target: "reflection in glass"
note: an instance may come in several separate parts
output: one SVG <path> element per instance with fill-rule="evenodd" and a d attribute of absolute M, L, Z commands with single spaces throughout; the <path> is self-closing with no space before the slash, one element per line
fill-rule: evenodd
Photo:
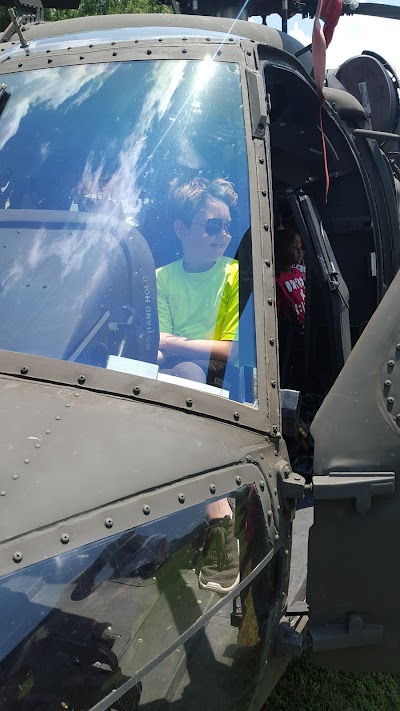
<path fill-rule="evenodd" d="M 200 61 L 132 61 L 60 67 L 2 75 L 8 97 L 0 117 L 0 146 L 3 152 L 0 173 L 0 224 L 3 258 L 0 264 L 0 315 L 2 322 L 0 348 L 25 352 L 121 370 L 156 378 L 159 337 L 155 270 L 179 259 L 183 253 L 169 211 L 169 191 L 172 180 L 189 181 L 194 178 L 227 179 L 234 185 L 239 199 L 231 212 L 230 241 L 224 256 L 239 261 L 239 352 L 234 356 L 219 395 L 255 404 L 254 308 L 253 310 L 248 171 L 240 74 L 238 65 L 213 61 L 209 56 Z M 155 367 L 145 369 L 137 363 L 146 363 Z"/>
<path fill-rule="evenodd" d="M 199 700 L 210 696 L 207 702 L 210 709 L 240 709 L 245 694 L 251 694 L 262 657 L 275 580 L 275 559 L 236 597 L 233 592 L 227 604 L 183 644 L 179 644 L 179 637 L 223 599 L 217 592 L 198 585 L 202 565 L 214 565 L 214 576 L 224 571 L 227 564 L 224 554 L 226 542 L 219 523 L 211 548 L 206 546 L 205 504 L 202 504 L 37 564 L 0 579 L 0 594 L 3 612 L 3 628 L 0 643 L 0 691 L 3 711 L 47 710 L 61 708 L 85 711 L 149 664 L 146 675 L 139 673 L 138 681 L 124 698 L 129 705 L 114 708 L 136 708 L 153 709 L 153 703 L 163 701 L 178 709 L 198 709 Z M 228 534 L 236 547 L 239 578 L 241 583 L 269 551 L 261 506 L 254 486 L 244 486 L 229 497 L 233 514 Z M 159 655 L 175 645 L 174 650 L 162 661 Z"/>

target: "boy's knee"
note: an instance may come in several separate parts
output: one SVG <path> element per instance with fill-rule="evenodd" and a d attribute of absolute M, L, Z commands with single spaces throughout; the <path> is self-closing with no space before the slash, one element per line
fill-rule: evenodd
<path fill-rule="evenodd" d="M 171 375 L 202 383 L 206 383 L 206 375 L 202 368 L 198 365 L 194 363 L 188 362 L 184 362 L 175 366 L 171 371 Z"/>

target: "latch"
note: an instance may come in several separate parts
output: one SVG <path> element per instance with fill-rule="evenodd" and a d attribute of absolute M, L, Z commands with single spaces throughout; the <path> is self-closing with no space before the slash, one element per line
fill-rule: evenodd
<path fill-rule="evenodd" d="M 371 506 L 371 500 L 373 496 L 382 495 L 393 494 L 395 490 L 395 474 L 392 472 L 332 472 L 328 475 L 324 476 L 314 476 L 312 487 L 315 500 L 333 500 L 354 498 L 356 501 L 356 509 L 358 513 L 367 513 Z"/>
<path fill-rule="evenodd" d="M 354 647 L 373 645 L 379 645 L 383 643 L 384 629 L 382 625 L 375 625 L 365 624 L 361 615 L 357 613 L 352 613 L 347 618 L 345 624 L 335 624 L 318 627 L 309 627 L 308 631 L 312 644 L 312 650 L 315 652 Z"/>
<path fill-rule="evenodd" d="M 291 468 L 286 460 L 282 459 L 277 462 L 276 467 L 280 480 L 280 489 L 287 508 L 289 510 L 294 508 L 296 500 L 303 499 L 305 490 L 305 479 L 301 476 L 291 470 Z"/>

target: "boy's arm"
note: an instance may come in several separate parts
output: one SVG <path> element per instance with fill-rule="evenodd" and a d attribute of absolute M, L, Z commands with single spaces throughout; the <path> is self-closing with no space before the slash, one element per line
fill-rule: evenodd
<path fill-rule="evenodd" d="M 161 352 L 167 355 L 180 357 L 191 360 L 198 359 L 212 359 L 226 361 L 230 355 L 232 344 L 232 340 L 223 340 L 219 341 L 200 339 L 190 339 L 163 332 L 160 332 L 160 343 L 159 348 Z"/>

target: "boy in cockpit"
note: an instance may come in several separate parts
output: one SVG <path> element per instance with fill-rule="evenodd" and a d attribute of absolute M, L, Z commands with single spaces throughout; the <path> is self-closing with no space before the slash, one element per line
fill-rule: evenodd
<path fill-rule="evenodd" d="M 173 375 L 211 384 L 221 383 L 233 343 L 237 337 L 239 314 L 238 291 L 238 261 L 223 256 L 231 240 L 230 228 L 231 210 L 237 203 L 237 195 L 231 182 L 223 179 L 209 180 L 197 177 L 185 184 L 173 183 L 170 198 L 175 232 L 182 245 L 183 258 L 157 270 L 158 307 L 160 328 L 159 364 Z"/>
<path fill-rule="evenodd" d="M 176 235 L 182 244 L 183 258 L 160 268 L 156 271 L 160 336 L 158 361 L 162 369 L 172 375 L 214 385 L 222 385 L 227 362 L 237 337 L 239 317 L 239 266 L 237 260 L 223 256 L 231 240 L 230 228 L 231 210 L 237 203 L 237 195 L 232 184 L 224 179 L 210 180 L 198 177 L 184 184 L 174 181 L 170 195 L 170 206 Z M 239 581 L 238 541 L 233 534 L 232 508 L 225 498 L 208 504 L 206 515 L 207 523 L 202 564 L 199 574 L 199 583 L 201 587 L 225 594 L 233 590 Z M 218 549 L 221 540 L 225 541 L 223 552 Z"/>

